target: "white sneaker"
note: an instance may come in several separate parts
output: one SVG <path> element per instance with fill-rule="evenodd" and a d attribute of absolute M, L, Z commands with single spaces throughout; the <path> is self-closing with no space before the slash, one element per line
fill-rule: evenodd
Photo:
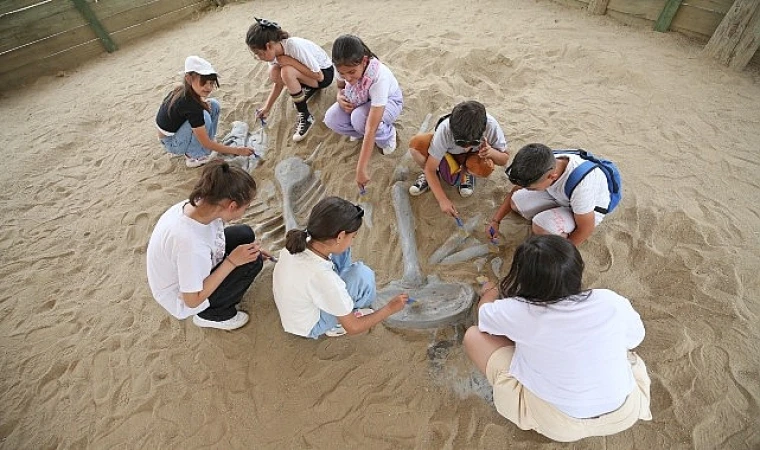
<path fill-rule="evenodd" d="M 344 335 L 347 333 L 341 324 L 337 324 L 337 325 L 324 333 L 328 337 L 339 337 Z"/>
<path fill-rule="evenodd" d="M 396 150 L 397 146 L 397 133 L 395 127 L 396 126 L 392 126 L 392 132 L 391 137 L 387 145 L 383 147 L 380 147 L 381 151 L 383 155 L 390 155 Z"/>
<path fill-rule="evenodd" d="M 349 142 L 355 142 L 359 140 L 360 138 L 352 136 L 349 136 Z"/>
<path fill-rule="evenodd" d="M 197 158 L 192 158 L 185 154 L 185 163 L 188 168 L 196 168 L 206 164 L 216 158 L 217 154 L 216 152 L 211 152 L 209 155 Z"/>
<path fill-rule="evenodd" d="M 249 320 L 249 315 L 239 310 L 233 318 L 223 321 L 213 321 L 204 319 L 198 316 L 193 316 L 193 323 L 197 326 L 203 328 L 213 328 L 225 330 L 233 330 L 244 326 Z"/>

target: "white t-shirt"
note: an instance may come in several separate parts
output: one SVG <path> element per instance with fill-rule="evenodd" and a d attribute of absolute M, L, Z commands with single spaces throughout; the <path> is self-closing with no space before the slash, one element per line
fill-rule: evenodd
<path fill-rule="evenodd" d="M 289 56 L 297 60 L 303 64 L 313 72 L 319 72 L 332 66 L 332 61 L 328 54 L 319 46 L 315 43 L 306 39 L 295 37 L 291 37 L 281 41 L 285 55 Z M 269 65 L 278 65 L 276 57 Z"/>
<path fill-rule="evenodd" d="M 428 151 L 429 155 L 441 162 L 447 152 L 453 155 L 468 153 L 474 149 L 467 150 L 455 144 L 455 140 L 450 128 L 450 119 L 448 118 L 442 121 L 436 129 Z M 490 146 L 499 151 L 505 152 L 507 148 L 507 141 L 503 132 L 497 121 L 491 115 L 487 114 L 487 121 L 484 136 L 487 140 Z"/>
<path fill-rule="evenodd" d="M 377 78 L 369 89 L 370 104 L 374 107 L 377 106 L 386 106 L 388 99 L 391 95 L 400 93 L 400 87 L 397 80 L 389 68 L 384 63 L 380 62 L 378 70 Z M 337 80 L 345 82 L 345 81 L 336 70 L 335 76 Z"/>
<path fill-rule="evenodd" d="M 569 206 L 574 214 L 584 214 L 593 211 L 596 206 L 606 208 L 609 206 L 610 198 L 609 190 L 606 177 L 601 169 L 595 169 L 588 173 L 576 187 L 572 194 L 572 198 L 568 198 L 565 194 L 565 186 L 572 171 L 585 161 L 580 156 L 574 155 L 562 155 L 563 158 L 568 158 L 568 163 L 564 172 L 546 191 L 550 195 L 562 206 Z"/>
<path fill-rule="evenodd" d="M 225 245 L 224 226 L 222 220 L 218 219 L 206 225 L 198 222 L 182 213 L 187 200 L 170 207 L 159 219 L 152 233 L 147 250 L 147 270 L 148 282 L 153 295 L 160 305 L 176 318 L 181 319 L 197 314 L 210 306 L 207 298 L 198 306 L 192 309 L 184 303 L 180 293 L 193 293 L 202 291 L 205 278 L 211 273 L 211 269 L 223 260 L 225 255 Z"/>
<path fill-rule="evenodd" d="M 515 351 L 509 372 L 530 391 L 571 417 L 589 418 L 610 412 L 620 407 L 636 385 L 626 351 L 640 345 L 645 333 L 642 321 L 627 299 L 609 290 L 595 288 L 587 299 L 578 301 L 566 300 L 545 306 L 532 304 L 512 298 L 502 299 L 482 305 L 479 311 L 479 330 L 491 334 L 505 336 L 515 342 Z"/>
<path fill-rule="evenodd" d="M 273 289 L 274 299 L 279 312 L 283 329 L 287 332 L 307 337 L 319 319 L 321 310 L 338 317 L 348 315 L 353 309 L 354 303 L 347 290 L 345 283 L 334 270 L 333 262 L 322 258 L 308 249 L 300 253 L 292 254 L 286 249 L 282 249 L 279 254 L 279 258 L 273 272 Z"/>

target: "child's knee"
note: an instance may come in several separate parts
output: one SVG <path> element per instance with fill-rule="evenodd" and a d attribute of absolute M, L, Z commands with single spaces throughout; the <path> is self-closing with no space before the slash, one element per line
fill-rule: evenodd
<path fill-rule="evenodd" d="M 433 133 L 423 133 L 413 136 L 410 140 L 409 145 L 410 153 L 412 149 L 426 158 L 428 155 L 429 148 L 433 137 Z"/>
<path fill-rule="evenodd" d="M 536 235 L 556 235 L 564 237 L 567 237 L 569 233 L 573 231 L 575 227 L 573 222 L 562 215 L 559 207 L 554 209 L 542 212 L 533 217 L 532 222 L 532 232 Z"/>
<path fill-rule="evenodd" d="M 480 337 L 481 332 L 477 325 L 473 325 L 468 328 L 465 333 L 463 339 L 463 343 L 466 349 L 472 347 L 477 341 Z"/>
<path fill-rule="evenodd" d="M 281 75 L 281 70 L 280 66 L 274 66 L 270 67 L 269 74 L 269 78 L 273 83 L 278 84 L 283 84 L 282 78 Z"/>

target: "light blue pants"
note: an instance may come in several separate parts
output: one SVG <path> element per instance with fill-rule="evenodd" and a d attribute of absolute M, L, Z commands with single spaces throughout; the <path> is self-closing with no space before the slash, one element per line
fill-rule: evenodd
<path fill-rule="evenodd" d="M 185 155 L 194 158 L 198 158 L 210 155 L 211 151 L 202 146 L 194 134 L 189 122 L 187 120 L 175 133 L 174 135 L 161 138 L 162 143 L 168 152 L 177 155 Z M 210 139 L 215 140 L 220 113 L 220 103 L 215 99 L 207 99 L 212 112 L 204 111 L 204 120 L 206 130 Z"/>
<path fill-rule="evenodd" d="M 363 138 L 366 132 L 366 123 L 371 107 L 371 102 L 367 102 L 355 108 L 351 113 L 347 113 L 341 109 L 337 101 L 329 108 L 325 114 L 324 122 L 326 126 L 339 134 L 357 138 Z M 388 145 L 392 136 L 392 132 L 393 124 L 401 113 L 403 106 L 403 97 L 401 89 L 389 96 L 382 118 L 375 135 L 375 142 L 380 148 Z"/>
<path fill-rule="evenodd" d="M 369 307 L 376 296 L 375 274 L 372 270 L 361 262 L 351 262 L 351 250 L 350 248 L 341 254 L 331 256 L 335 271 L 346 284 L 347 291 L 354 302 L 354 309 Z M 321 310 L 319 320 L 312 329 L 309 335 L 310 338 L 316 339 L 327 331 L 339 324 L 338 318 Z"/>

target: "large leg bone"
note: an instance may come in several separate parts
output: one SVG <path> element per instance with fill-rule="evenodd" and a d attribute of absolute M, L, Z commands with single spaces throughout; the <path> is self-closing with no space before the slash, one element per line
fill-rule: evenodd
<path fill-rule="evenodd" d="M 383 307 L 391 298 L 401 293 L 407 293 L 414 301 L 402 311 L 391 316 L 385 321 L 388 326 L 400 328 L 433 328 L 462 321 L 468 315 L 475 297 L 474 290 L 468 284 L 443 282 L 434 276 L 429 276 L 426 284 L 418 264 L 413 218 L 407 190 L 402 181 L 397 181 L 392 188 L 393 203 L 396 213 L 404 260 L 404 275 L 402 280 L 393 281 L 385 288 L 379 291 L 373 306 L 377 309 Z"/>

